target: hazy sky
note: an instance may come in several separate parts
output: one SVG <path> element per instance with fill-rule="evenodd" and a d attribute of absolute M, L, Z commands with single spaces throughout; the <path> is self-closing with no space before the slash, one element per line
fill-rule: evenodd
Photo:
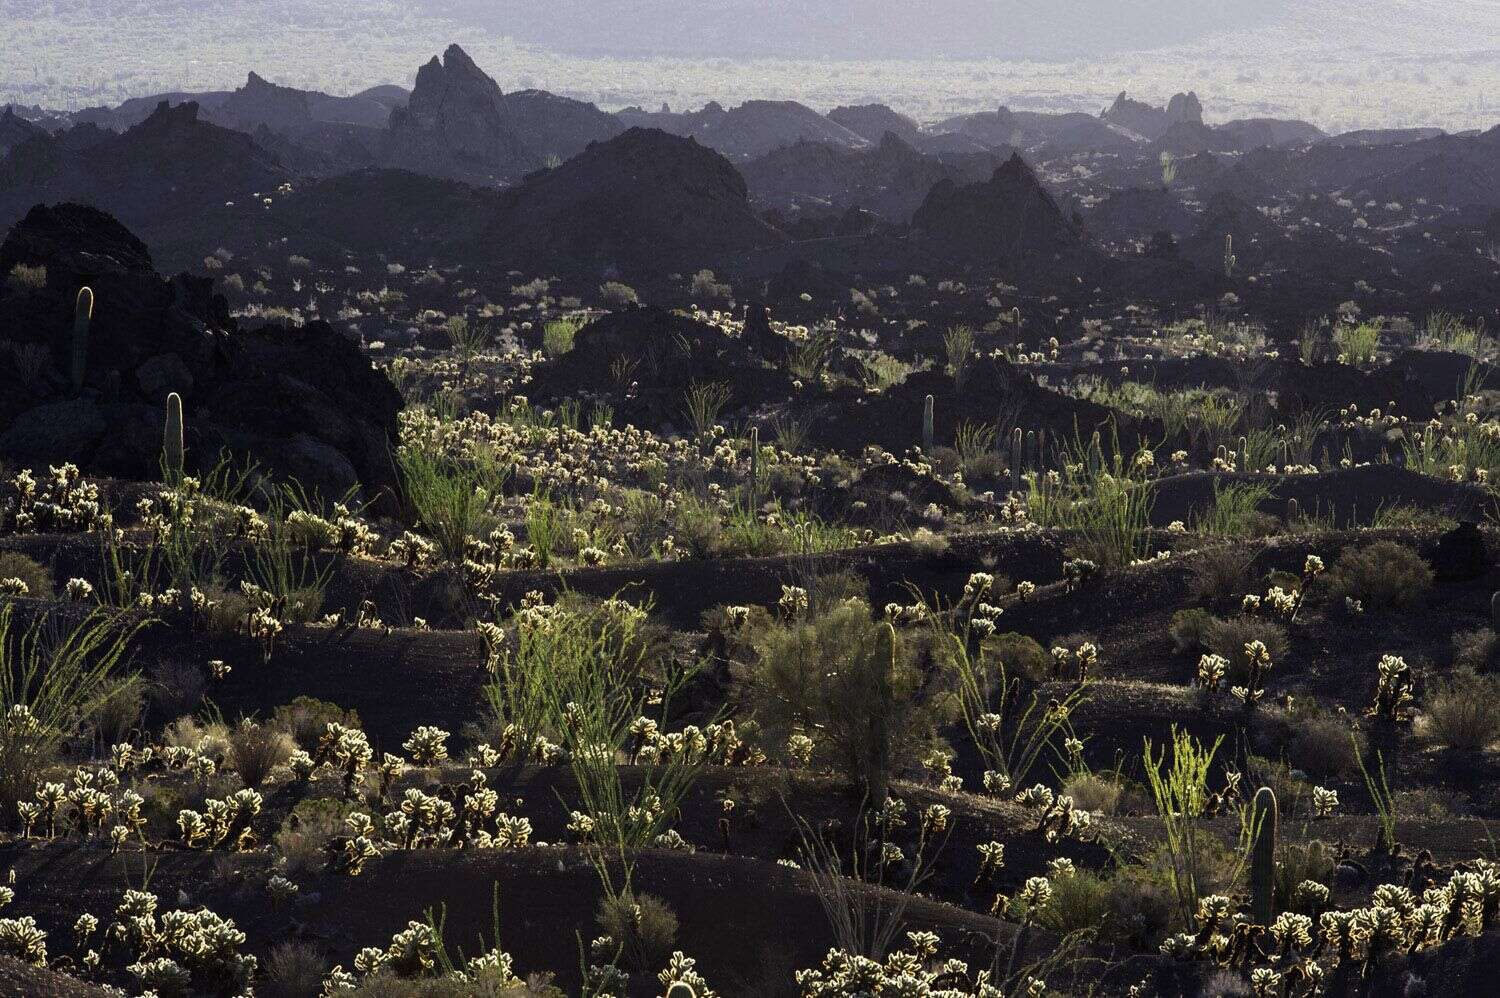
<path fill-rule="evenodd" d="M 1303 117 L 1329 129 L 1435 124 L 1450 128 L 1488 127 L 1500 120 L 1500 0 L 0 0 L 0 100 L 71 109 L 172 90 L 204 90 L 237 86 L 251 70 L 282 84 L 348 94 L 378 83 L 410 84 L 418 66 L 456 40 L 506 89 L 535 86 L 617 107 L 632 103 L 696 107 L 708 100 L 797 99 L 818 107 L 880 99 L 924 120 L 1006 104 L 1017 109 L 1097 111 L 1122 90 L 1161 103 L 1177 90 L 1194 89 L 1203 97 L 1209 120 L 1251 116 Z"/>

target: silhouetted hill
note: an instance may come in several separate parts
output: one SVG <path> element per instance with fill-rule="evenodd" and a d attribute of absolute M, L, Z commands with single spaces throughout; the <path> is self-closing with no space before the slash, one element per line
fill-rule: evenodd
<path fill-rule="evenodd" d="M 523 261 L 534 268 L 539 264 L 630 272 L 647 268 L 659 273 L 676 266 L 709 265 L 714 258 L 784 242 L 786 237 L 756 216 L 749 205 L 745 180 L 723 156 L 695 141 L 652 129 L 632 128 L 612 140 L 592 144 L 578 156 L 554 169 L 537 172 L 501 195 L 501 209 L 493 231 L 493 240 L 507 260 Z"/>
<path fill-rule="evenodd" d="M 961 186 L 948 179 L 936 185 L 914 215 L 911 224 L 936 255 L 997 262 L 1016 262 L 1028 257 L 1052 253 L 1079 245 L 1082 239 L 1077 227 L 1063 216 L 1052 196 L 1045 190 L 1030 167 L 1016 154 L 995 170 L 989 181 Z"/>

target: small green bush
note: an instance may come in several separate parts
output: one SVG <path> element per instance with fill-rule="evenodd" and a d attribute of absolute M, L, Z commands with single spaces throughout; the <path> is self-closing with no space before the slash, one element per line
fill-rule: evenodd
<path fill-rule="evenodd" d="M 1016 632 L 1005 632 L 986 641 L 986 649 L 991 651 L 995 659 L 1004 665 L 1007 675 L 1012 677 L 1021 676 L 1035 682 L 1040 682 L 1050 678 L 1053 662 L 1051 654 L 1034 639 Z"/>
<path fill-rule="evenodd" d="M 14 551 L 0 551 L 0 580 L 19 579 L 26 585 L 30 598 L 47 599 L 54 595 L 54 581 L 48 569 L 32 558 L 20 552 Z"/>
<path fill-rule="evenodd" d="M 1332 714 L 1320 712 L 1294 720 L 1287 750 L 1289 762 L 1294 766 L 1315 776 L 1326 777 L 1346 776 L 1357 772 L 1360 759 L 1350 725 Z"/>
<path fill-rule="evenodd" d="M 678 917 L 662 899 L 648 894 L 623 893 L 602 899 L 596 918 L 599 928 L 621 946 L 623 961 L 628 968 L 640 973 L 652 973 L 665 963 L 671 954 L 678 930 Z"/>
<path fill-rule="evenodd" d="M 1270 655 L 1273 666 L 1289 652 L 1290 644 L 1286 629 L 1276 622 L 1253 616 L 1241 616 L 1226 620 L 1215 618 L 1207 628 L 1204 636 L 1207 649 L 1229 661 L 1228 678 L 1232 683 L 1241 683 L 1249 676 L 1250 662 L 1245 650 L 1247 643 L 1261 641 Z"/>
<path fill-rule="evenodd" d="M 1500 665 L 1500 639 L 1492 629 L 1485 628 L 1475 630 L 1459 632 L 1454 635 L 1454 668 L 1480 673 L 1494 673 Z"/>
<path fill-rule="evenodd" d="M 1329 573 L 1329 585 L 1335 604 L 1342 604 L 1347 597 L 1359 600 L 1367 611 L 1372 609 L 1411 606 L 1433 585 L 1433 570 L 1415 550 L 1394 541 L 1381 540 L 1360 548 L 1346 548 L 1339 556 Z"/>
<path fill-rule="evenodd" d="M 1429 697 L 1419 719 L 1419 732 L 1434 743 L 1451 748 L 1469 751 L 1483 751 L 1500 739 L 1500 677 L 1462 673 L 1437 686 Z"/>
<path fill-rule="evenodd" d="M 329 723 L 337 723 L 348 728 L 361 728 L 361 721 L 356 711 L 344 709 L 335 704 L 308 696 L 298 696 L 289 703 L 276 708 L 273 714 L 272 723 L 290 735 L 301 748 L 311 751 L 316 748 Z"/>
<path fill-rule="evenodd" d="M 1217 619 L 1206 610 L 1199 608 L 1186 608 L 1174 612 L 1168 630 L 1176 651 L 1182 654 L 1197 654 L 1208 650 L 1208 632 Z"/>

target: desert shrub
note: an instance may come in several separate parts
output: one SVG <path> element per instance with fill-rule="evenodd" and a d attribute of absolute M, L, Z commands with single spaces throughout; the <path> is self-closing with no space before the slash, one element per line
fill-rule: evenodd
<path fill-rule="evenodd" d="M 1034 639 L 1016 632 L 1007 632 L 998 635 L 986 642 L 987 649 L 1003 666 L 1007 674 L 1013 676 L 1023 676 L 1034 682 L 1040 682 L 1050 678 L 1053 661 L 1051 654 Z"/>
<path fill-rule="evenodd" d="M 140 723 L 145 707 L 145 700 L 141 682 L 134 675 L 112 682 L 102 697 L 99 708 L 92 721 L 92 728 L 99 742 L 105 747 L 129 740 L 130 732 Z"/>
<path fill-rule="evenodd" d="M 1208 632 L 1217 619 L 1206 610 L 1199 608 L 1186 608 L 1174 612 L 1169 625 L 1168 631 L 1177 652 L 1185 654 L 1190 653 L 1198 653 L 1208 650 Z"/>
<path fill-rule="evenodd" d="M 1349 775 L 1357 771 L 1360 758 L 1350 725 L 1333 714 L 1318 712 L 1293 721 L 1287 749 L 1290 764 L 1315 776 L 1328 777 Z"/>
<path fill-rule="evenodd" d="M 1109 815 L 1115 813 L 1124 789 L 1118 782 L 1098 773 L 1082 772 L 1070 776 L 1063 785 L 1063 793 L 1073 798 L 1075 805 L 1082 810 Z"/>
<path fill-rule="evenodd" d="M 1300 816 L 1310 813 L 1312 785 L 1294 775 L 1286 762 L 1252 755 L 1246 760 L 1246 776 L 1249 786 L 1268 787 L 1275 793 L 1280 813 L 1285 816 Z"/>
<path fill-rule="evenodd" d="M 12 267 L 7 277 L 7 282 L 12 289 L 18 291 L 29 291 L 40 290 L 45 287 L 47 279 L 47 269 L 44 265 L 30 266 L 18 263 Z"/>
<path fill-rule="evenodd" d="M 632 304 L 638 303 L 639 299 L 637 292 L 629 286 L 621 282 L 615 281 L 610 281 L 601 286 L 599 290 L 601 300 L 606 307 L 617 309 Z"/>
<path fill-rule="evenodd" d="M 712 270 L 704 269 L 697 272 L 692 279 L 691 286 L 692 294 L 696 297 L 708 300 L 727 299 L 731 293 L 731 287 L 726 283 L 719 282 Z"/>
<path fill-rule="evenodd" d="M 1240 616 L 1229 619 L 1214 619 L 1206 629 L 1204 636 L 1207 650 L 1224 657 L 1229 663 L 1228 677 L 1231 682 L 1241 683 L 1249 676 L 1250 660 L 1245 649 L 1246 644 L 1256 641 L 1262 642 L 1267 650 L 1273 664 L 1285 656 L 1290 646 L 1286 629 L 1276 622 L 1252 616 Z"/>
<path fill-rule="evenodd" d="M 293 742 L 284 731 L 269 725 L 260 725 L 246 718 L 230 732 L 228 759 L 232 767 L 240 776 L 245 786 L 252 789 L 262 785 L 274 769 L 288 759 L 293 749 Z"/>
<path fill-rule="evenodd" d="M 1381 540 L 1360 548 L 1347 548 L 1341 553 L 1328 573 L 1328 582 L 1335 604 L 1341 604 L 1347 597 L 1359 600 L 1366 610 L 1378 608 L 1410 606 L 1432 586 L 1433 570 L 1415 550 L 1394 541 Z"/>
<path fill-rule="evenodd" d="M 14 551 L 0 551 L 0 582 L 15 578 L 25 584 L 29 597 L 43 599 L 51 598 L 54 591 L 53 579 L 49 570 L 32 558 L 20 552 Z"/>
<path fill-rule="evenodd" d="M 70 628 L 47 614 L 22 631 L 13 629 L 13 604 L 0 605 L 0 707 L 4 720 L 0 722 L 0 815 L 13 816 L 15 802 L 34 793 L 36 782 L 68 742 L 86 731 L 113 687 L 114 676 L 138 629 L 125 625 L 121 619 L 98 610 Z"/>
<path fill-rule="evenodd" d="M 333 838 L 349 834 L 346 818 L 361 806 L 356 803 L 343 801 L 333 797 L 318 797 L 302 801 L 295 806 L 273 838 L 273 845 L 280 859 L 282 871 L 289 877 L 321 871 L 326 864 L 328 844 Z"/>
<path fill-rule="evenodd" d="M 769 740 L 768 748 L 780 752 L 791 735 L 801 733 L 812 737 L 819 756 L 854 783 L 880 798 L 893 769 L 904 760 L 911 760 L 936 740 L 936 729 L 951 713 L 951 698 L 935 695 L 918 665 L 915 640 L 885 623 L 873 620 L 868 603 L 853 598 L 820 615 L 800 614 L 790 619 L 765 618 L 747 640 L 753 651 L 750 663 L 736 667 L 742 688 Z"/>
<path fill-rule="evenodd" d="M 1152 865 L 1142 863 L 1122 866 L 1108 882 L 1107 910 L 1101 932 L 1103 938 L 1141 950 L 1154 950 L 1170 931 L 1175 923 L 1177 903 L 1170 880 Z"/>
<path fill-rule="evenodd" d="M 652 895 L 627 892 L 602 898 L 596 917 L 599 928 L 621 947 L 623 963 L 636 972 L 650 972 L 663 965 L 671 954 L 678 930 L 678 919 L 666 902 Z"/>
<path fill-rule="evenodd" d="M 323 979 L 329 969 L 329 962 L 315 946 L 305 942 L 293 940 L 274 947 L 266 956 L 266 992 L 273 998 L 313 998 L 321 993 Z"/>
<path fill-rule="evenodd" d="M 1493 630 L 1486 628 L 1456 633 L 1453 638 L 1454 648 L 1454 666 L 1459 669 L 1480 673 L 1494 672 L 1500 664 L 1500 639 Z"/>
<path fill-rule="evenodd" d="M 149 671 L 148 695 L 154 710 L 158 712 L 158 716 L 179 717 L 197 709 L 203 698 L 207 685 L 203 667 L 175 659 L 156 663 Z"/>
<path fill-rule="evenodd" d="M 1064 934 L 1080 930 L 1095 929 L 1103 923 L 1110 914 L 1110 883 L 1094 871 L 1079 868 L 1067 871 L 1059 872 L 1050 878 L 1052 892 L 1047 904 L 1035 915 L 1038 923 L 1049 929 Z"/>
<path fill-rule="evenodd" d="M 1252 558 L 1251 552 L 1231 545 L 1200 552 L 1196 557 L 1189 585 L 1189 593 L 1195 601 L 1203 602 L 1233 599 L 1243 595 L 1249 587 L 1249 569 Z"/>
<path fill-rule="evenodd" d="M 290 735 L 299 747 L 311 751 L 315 748 L 331 722 L 350 728 L 361 728 L 361 723 L 357 712 L 344 709 L 335 704 L 304 695 L 275 709 L 272 723 Z"/>
<path fill-rule="evenodd" d="M 578 331 L 581 327 L 579 322 L 571 318 L 563 318 L 546 322 L 543 331 L 543 351 L 550 357 L 562 356 L 573 349 Z"/>
<path fill-rule="evenodd" d="M 448 562 L 456 564 L 463 559 L 468 539 L 486 536 L 496 520 L 490 511 L 490 497 L 497 494 L 509 472 L 483 459 L 463 462 L 443 457 L 422 446 L 406 445 L 397 450 L 396 460 L 406 502 L 418 522 L 435 540 L 442 555 Z"/>
<path fill-rule="evenodd" d="M 1279 847 L 1276 852 L 1273 890 L 1278 910 L 1296 910 L 1294 900 L 1298 886 L 1307 880 L 1332 888 L 1337 851 L 1327 843 L 1316 839 L 1304 843 L 1289 842 Z M 1312 915 L 1312 911 L 1302 913 Z"/>
<path fill-rule="evenodd" d="M 230 731 L 226 725 L 220 722 L 201 722 L 192 716 L 181 716 L 163 729 L 160 739 L 163 745 L 192 749 L 217 760 L 228 756 Z"/>
<path fill-rule="evenodd" d="M 1460 750 L 1479 751 L 1486 749 L 1500 738 L 1500 677 L 1462 673 L 1436 686 L 1430 695 L 1420 717 L 1419 731 L 1426 738 L 1440 745 Z"/>

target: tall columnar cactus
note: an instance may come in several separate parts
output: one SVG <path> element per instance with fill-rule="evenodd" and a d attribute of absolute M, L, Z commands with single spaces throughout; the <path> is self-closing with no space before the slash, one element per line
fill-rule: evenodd
<path fill-rule="evenodd" d="M 1492 622 L 1492 628 L 1496 633 L 1500 633 L 1500 591 L 1496 591 L 1492 596 L 1491 604 Z"/>
<path fill-rule="evenodd" d="M 1233 245 L 1232 234 L 1226 234 L 1224 262 L 1226 277 L 1232 277 L 1237 263 L 1237 258 L 1233 251 Z"/>
<path fill-rule="evenodd" d="M 891 741 L 890 720 L 895 708 L 894 699 L 894 675 L 897 661 L 896 636 L 893 625 L 888 620 L 880 625 L 874 647 L 868 651 L 870 658 L 865 667 L 873 671 L 875 699 L 869 718 L 868 766 L 866 774 L 867 790 L 872 806 L 878 808 L 884 806 L 887 797 L 891 767 Z"/>
<path fill-rule="evenodd" d="M 696 993 L 690 985 L 684 982 L 679 981 L 672 984 L 668 989 L 664 998 L 697 998 Z"/>
<path fill-rule="evenodd" d="M 1286 507 L 1286 521 L 1289 525 L 1297 522 L 1299 518 L 1300 510 L 1298 502 L 1295 498 L 1289 498 Z"/>
<path fill-rule="evenodd" d="M 934 448 L 935 430 L 934 425 L 935 399 L 931 393 L 925 396 L 923 418 L 923 450 L 929 452 Z"/>
<path fill-rule="evenodd" d="M 88 342 L 91 320 L 95 302 L 95 296 L 90 287 L 85 286 L 80 289 L 75 300 L 75 315 L 70 354 L 70 378 L 74 394 L 81 392 L 86 373 Z"/>
<path fill-rule="evenodd" d="M 1268 787 L 1262 787 L 1256 792 L 1252 806 L 1252 827 L 1254 831 L 1251 860 L 1252 917 L 1255 923 L 1269 926 L 1275 917 L 1275 857 L 1278 817 L 1278 807 L 1274 792 Z"/>
<path fill-rule="evenodd" d="M 760 436 L 758 427 L 752 427 L 750 431 L 749 489 L 749 500 L 750 506 L 753 510 L 758 507 L 759 468 L 760 454 Z"/>
<path fill-rule="evenodd" d="M 184 471 L 184 428 L 182 402 L 179 393 L 171 392 L 167 398 L 163 440 L 163 470 L 169 482 L 174 484 L 180 480 Z"/>
<path fill-rule="evenodd" d="M 1012 473 L 1012 483 L 1013 491 L 1017 492 L 1021 491 L 1024 458 L 1022 449 L 1024 440 L 1023 432 L 1018 426 L 1012 432 L 1010 461 Z"/>

